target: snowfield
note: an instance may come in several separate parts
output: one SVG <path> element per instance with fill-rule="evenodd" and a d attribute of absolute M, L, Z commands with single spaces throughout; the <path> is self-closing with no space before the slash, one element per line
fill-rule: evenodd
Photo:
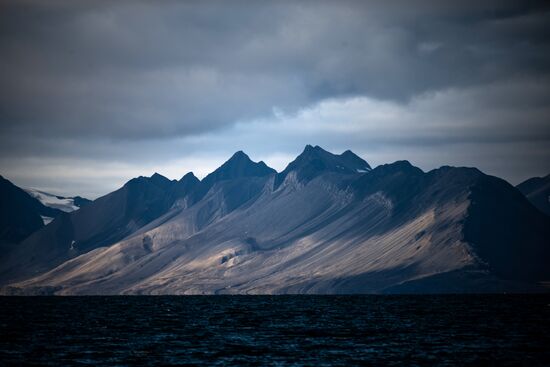
<path fill-rule="evenodd" d="M 71 212 L 80 208 L 74 204 L 74 198 L 67 198 L 61 197 L 31 188 L 28 188 L 24 190 L 33 197 L 40 201 L 44 205 L 53 208 L 61 210 L 65 212 Z M 47 224 L 44 218 L 44 224 Z"/>

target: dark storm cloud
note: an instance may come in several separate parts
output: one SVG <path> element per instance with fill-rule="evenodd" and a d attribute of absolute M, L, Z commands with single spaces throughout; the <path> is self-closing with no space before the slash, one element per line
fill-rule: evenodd
<path fill-rule="evenodd" d="M 549 140 L 548 116 L 550 68 L 550 8 L 541 1 L 466 1 L 458 2 L 424 1 L 411 2 L 391 1 L 262 1 L 118 2 L 96 1 L 4 1 L 0 3 L 0 156 L 3 170 L 16 165 L 17 159 L 75 157 L 96 161 L 115 160 L 127 162 L 165 159 L 203 149 L 231 150 L 247 129 L 257 128 L 241 148 L 261 151 L 261 125 L 247 123 L 285 114 L 293 123 L 278 126 L 279 145 L 264 144 L 279 152 L 290 144 L 322 142 L 400 146 L 437 146 L 462 143 L 486 144 Z M 427 100 L 445 91 L 463 91 L 455 101 L 437 100 L 440 105 L 415 112 L 420 117 L 410 118 L 410 124 L 392 124 L 382 135 L 368 129 L 369 134 L 346 131 L 347 121 L 333 120 L 343 128 L 338 134 L 320 128 L 302 136 L 297 129 L 304 122 L 291 116 L 324 101 L 360 97 L 404 107 L 398 111 L 405 116 L 418 99 Z M 422 119 L 440 119 L 438 126 L 424 125 Z M 215 149 L 203 144 L 216 141 Z M 470 103 L 457 109 L 456 103 Z"/>
<path fill-rule="evenodd" d="M 488 82 L 515 74 L 536 77 L 550 68 L 548 16 L 534 5 L 529 6 L 521 2 L 496 2 L 485 4 L 441 5 L 437 2 L 393 3 L 384 6 L 362 2 L 272 2 L 220 2 L 154 3 L 150 2 L 68 3 L 23 2 L 4 3 L 0 12 L 1 94 L 2 128 L 5 133 L 20 131 L 25 133 L 103 136 L 129 139 L 192 134 L 270 113 L 273 106 L 291 111 L 324 98 L 354 95 L 365 95 L 385 99 L 406 100 L 419 93 L 448 87 Z"/>

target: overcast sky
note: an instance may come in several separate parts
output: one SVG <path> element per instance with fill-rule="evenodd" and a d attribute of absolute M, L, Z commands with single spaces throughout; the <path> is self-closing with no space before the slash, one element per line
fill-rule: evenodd
<path fill-rule="evenodd" d="M 309 143 L 339 154 L 349 148 L 374 165 L 405 159 L 427 171 L 442 165 L 473 166 L 516 184 L 529 177 L 550 174 L 550 8 L 536 1 L 330 1 L 197 1 L 179 2 L 28 1 L 0 1 L 0 174 L 21 186 L 38 188 L 54 193 L 95 198 L 116 189 L 132 177 L 157 172 L 178 179 L 190 170 L 202 178 L 238 150 L 245 150 L 253 160 L 261 160 L 280 171 Z"/>

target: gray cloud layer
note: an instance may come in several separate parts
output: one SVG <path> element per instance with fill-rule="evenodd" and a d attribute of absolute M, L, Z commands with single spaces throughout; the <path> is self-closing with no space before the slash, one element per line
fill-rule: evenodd
<path fill-rule="evenodd" d="M 256 152 L 260 157 L 289 156 L 306 143 L 321 143 L 334 149 L 351 148 L 373 157 L 382 149 L 397 152 L 377 157 L 415 159 L 426 167 L 448 163 L 480 165 L 513 181 L 549 169 L 550 9 L 541 2 L 510 1 L 418 2 L 319 1 L 137 2 L 8 1 L 0 4 L 0 170 L 24 184 L 77 192 L 79 187 L 94 196 L 143 168 L 188 156 L 195 162 L 216 162 L 236 148 Z M 85 188 L 76 177 L 52 178 L 78 162 L 92 167 L 116 163 L 129 169 L 117 175 L 115 171 Z M 326 123 L 306 121 L 302 111 L 341 111 L 341 102 L 363 98 L 354 111 L 369 118 L 343 113 Z M 455 149 L 445 162 L 425 157 Z M 465 156 L 473 152 L 479 156 L 479 162 Z M 504 159 L 516 163 L 502 169 Z M 379 109 L 385 118 L 368 112 Z"/>

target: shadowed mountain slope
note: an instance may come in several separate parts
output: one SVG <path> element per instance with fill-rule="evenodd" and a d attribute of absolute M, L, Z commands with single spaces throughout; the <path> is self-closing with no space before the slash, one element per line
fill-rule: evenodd
<path fill-rule="evenodd" d="M 258 177 L 265 177 L 276 173 L 276 171 L 268 166 L 262 161 L 256 163 L 251 160 L 248 155 L 241 151 L 237 151 L 232 157 L 216 170 L 205 177 L 200 183 L 194 193 L 194 199 L 197 201 L 203 198 L 203 197 L 216 183 L 229 180 L 253 178 Z"/>
<path fill-rule="evenodd" d="M 532 204 L 545 214 L 550 216 L 550 175 L 543 177 L 535 177 L 527 180 L 523 182 L 516 186 L 528 199 Z"/>
<path fill-rule="evenodd" d="M 8 245 L 6 244 L 16 244 L 44 226 L 44 222 L 43 217 L 53 218 L 62 213 L 60 210 L 43 205 L 41 202 L 30 195 L 24 190 L 11 183 L 10 181 L 0 176 L 0 244 Z"/>
<path fill-rule="evenodd" d="M 140 177 L 130 180 L 121 188 L 92 202 L 79 210 L 69 213 L 63 213 L 48 225 L 35 232 L 18 246 L 13 252 L 4 257 L 0 263 L 0 278 L 5 279 L 12 279 L 46 270 L 70 258 L 89 251 L 95 248 L 112 244 L 129 235 L 166 212 L 178 198 L 184 196 L 196 186 L 198 180 L 193 176 L 186 175 L 181 181 L 171 181 L 157 173 L 150 177 Z"/>

